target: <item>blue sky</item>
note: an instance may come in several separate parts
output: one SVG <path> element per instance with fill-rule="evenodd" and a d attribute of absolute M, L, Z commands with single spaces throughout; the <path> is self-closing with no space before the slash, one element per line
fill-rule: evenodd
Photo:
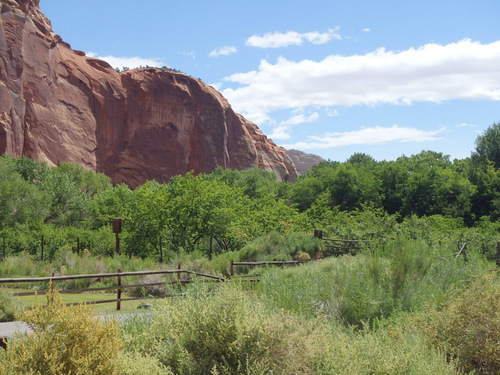
<path fill-rule="evenodd" d="M 236 0 L 40 0 L 40 7 L 51 21 L 54 29 L 73 48 L 108 61 L 113 67 L 167 66 L 201 79 L 221 91 L 235 110 L 257 124 L 276 144 L 316 154 L 330 160 L 344 161 L 355 152 L 363 152 L 379 160 L 393 160 L 402 155 L 410 156 L 424 150 L 433 150 L 460 159 L 470 156 L 476 137 L 491 125 L 500 121 L 500 0 L 424 0 L 414 1 L 392 0 L 310 0 L 306 1 Z"/>

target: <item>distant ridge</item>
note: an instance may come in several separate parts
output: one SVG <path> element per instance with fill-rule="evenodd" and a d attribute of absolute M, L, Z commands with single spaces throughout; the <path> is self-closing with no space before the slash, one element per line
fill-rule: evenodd
<path fill-rule="evenodd" d="M 298 174 L 301 175 L 305 174 L 309 170 L 315 165 L 325 161 L 327 161 L 318 155 L 306 153 L 302 151 L 292 149 L 286 151 L 288 155 L 292 160 L 295 165 Z"/>

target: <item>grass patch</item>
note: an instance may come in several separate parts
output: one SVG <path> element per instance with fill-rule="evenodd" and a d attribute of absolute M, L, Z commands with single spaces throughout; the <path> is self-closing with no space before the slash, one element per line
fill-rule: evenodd
<path fill-rule="evenodd" d="M 150 300 L 136 300 L 132 301 L 121 301 L 121 311 L 116 311 L 116 302 L 92 304 L 90 304 L 90 308 L 95 315 L 110 314 L 115 314 L 121 312 L 130 312 L 135 311 L 140 303 L 145 301 L 151 303 Z M 70 303 L 87 303 L 95 301 L 102 301 L 116 298 L 116 293 L 90 293 L 78 293 L 70 294 L 68 293 L 60 294 L 61 301 L 65 304 Z M 44 304 L 46 300 L 46 295 L 34 295 L 32 296 L 19 296 L 13 297 L 16 306 L 20 308 L 25 308 L 35 306 L 38 302 Z M 34 291 L 32 289 L 0 288 L 0 291 L 12 295 L 13 293 L 28 292 Z M 122 298 L 128 298 L 127 296 L 122 294 Z"/>

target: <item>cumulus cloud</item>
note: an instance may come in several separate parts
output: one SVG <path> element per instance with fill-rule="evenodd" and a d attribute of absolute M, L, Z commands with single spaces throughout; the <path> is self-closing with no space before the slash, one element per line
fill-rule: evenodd
<path fill-rule="evenodd" d="M 220 56 L 227 56 L 233 54 L 237 52 L 237 48 L 233 46 L 225 46 L 220 48 L 212 50 L 209 54 L 209 56 L 214 58 Z"/>
<path fill-rule="evenodd" d="M 336 147 L 358 145 L 374 145 L 383 144 L 391 142 L 416 142 L 435 141 L 439 139 L 438 135 L 445 132 L 445 128 L 432 131 L 426 131 L 414 128 L 402 127 L 394 124 L 392 127 L 378 127 L 364 128 L 359 130 L 346 132 L 338 132 L 328 133 L 322 136 L 310 136 L 308 140 L 292 144 L 281 144 L 287 149 L 299 149 L 303 150 L 332 148 Z"/>
<path fill-rule="evenodd" d="M 109 63 L 112 67 L 117 68 L 121 68 L 125 67 L 132 68 L 137 68 L 141 66 L 147 66 L 160 67 L 165 65 L 160 59 L 156 58 L 129 57 L 118 57 L 109 55 L 107 56 L 99 56 L 93 52 L 87 52 L 86 54 L 87 56 L 103 60 Z"/>
<path fill-rule="evenodd" d="M 270 112 L 280 109 L 304 108 L 308 106 L 330 107 L 341 106 L 367 105 L 371 106 L 384 103 L 397 104 L 409 104 L 422 101 L 439 102 L 456 99 L 500 101 L 500 41 L 484 44 L 466 39 L 445 45 L 429 44 L 416 48 L 400 51 L 391 51 L 381 48 L 367 54 L 347 56 L 331 55 L 320 61 L 304 60 L 296 62 L 280 57 L 275 64 L 262 60 L 257 70 L 228 76 L 225 80 L 241 86 L 236 88 L 223 90 L 223 95 L 228 98 L 235 110 L 241 113 L 254 122 L 260 123 L 270 121 Z"/>
<path fill-rule="evenodd" d="M 301 114 L 293 116 L 286 120 L 281 123 L 284 125 L 298 125 L 304 123 L 308 123 L 316 121 L 319 117 L 319 114 L 316 112 L 308 116 L 306 116 L 303 114 Z"/>
<path fill-rule="evenodd" d="M 319 113 L 315 112 L 308 116 L 304 115 L 306 114 L 301 113 L 281 122 L 277 127 L 273 128 L 273 132 L 268 136 L 274 140 L 285 140 L 290 138 L 291 136 L 290 134 L 292 126 L 294 126 L 306 123 L 310 123 L 315 122 L 319 117 Z"/>
<path fill-rule="evenodd" d="M 284 33 L 277 32 L 271 33 L 267 33 L 262 36 L 254 35 L 248 38 L 246 42 L 247 46 L 262 48 L 275 48 L 286 47 L 292 45 L 301 45 L 305 42 L 309 42 L 315 44 L 324 44 L 333 39 L 342 39 L 338 31 L 339 27 L 331 29 L 324 33 L 316 32 L 300 33 L 292 31 Z"/>
<path fill-rule="evenodd" d="M 278 140 L 285 140 L 290 138 L 290 127 L 288 126 L 281 126 L 281 125 L 274 128 L 271 134 L 269 134 L 269 138 L 270 138 L 275 141 Z"/>

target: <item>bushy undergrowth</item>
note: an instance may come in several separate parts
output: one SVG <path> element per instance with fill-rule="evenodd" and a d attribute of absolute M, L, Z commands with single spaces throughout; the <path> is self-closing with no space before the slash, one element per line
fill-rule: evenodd
<path fill-rule="evenodd" d="M 239 254 L 241 260 L 250 261 L 261 261 L 277 259 L 278 260 L 290 260 L 297 257 L 300 253 L 304 253 L 308 254 L 310 260 L 318 256 L 324 245 L 320 239 L 313 238 L 312 234 L 298 233 L 294 233 L 286 235 L 282 235 L 274 231 L 269 234 L 258 238 L 243 247 Z"/>
<path fill-rule="evenodd" d="M 51 374 L 69 373 L 68 366 L 97 359 L 102 366 L 85 367 L 70 373 L 138 375 L 146 373 L 156 375 L 227 374 L 401 374 L 455 374 L 457 364 L 463 370 L 475 370 L 494 375 L 498 361 L 498 304 L 499 299 L 498 281 L 482 278 L 471 284 L 472 272 L 481 273 L 480 265 L 470 266 L 454 260 L 448 266 L 456 275 L 447 279 L 457 281 L 460 273 L 464 277 L 460 292 L 440 309 L 426 289 L 411 289 L 411 293 L 422 293 L 435 309 L 424 315 L 428 305 L 415 304 L 411 312 L 403 312 L 401 306 L 394 303 L 391 259 L 370 254 L 357 257 L 345 257 L 320 261 L 285 270 L 275 269 L 266 271 L 261 285 L 273 281 L 274 294 L 269 294 L 268 286 L 248 288 L 236 280 L 221 284 L 195 283 L 187 289 L 185 296 L 156 302 L 153 315 L 144 315 L 128 320 L 118 334 L 115 324 L 105 326 L 96 339 L 96 320 L 82 313 L 85 309 L 73 313 L 56 303 L 57 299 L 49 300 L 49 308 L 25 312 L 24 318 L 36 328 L 34 338 L 17 337 L 0 356 L 0 374 L 38 373 Z M 413 284 L 418 273 L 432 280 L 432 267 L 421 267 L 418 262 L 408 267 L 409 281 Z M 376 304 L 374 285 L 391 306 L 386 311 L 385 320 L 375 313 L 383 304 Z M 114 360 L 106 372 L 98 372 L 109 357 Z M 339 323 L 350 323 L 340 314 L 349 314 L 356 327 Z M 351 310 L 339 308 L 344 303 L 352 303 Z M 454 292 L 450 285 L 446 292 Z M 371 327 L 363 322 L 372 321 Z M 289 296 L 284 293 L 292 288 Z M 357 285 L 350 286 L 357 279 Z"/>
<path fill-rule="evenodd" d="M 306 319 L 283 309 L 277 311 L 252 293 L 245 292 L 241 287 L 233 283 L 210 293 L 203 287 L 190 292 L 186 298 L 170 300 L 160 304 L 152 321 L 144 321 L 128 326 L 124 335 L 125 346 L 132 352 L 129 356 L 150 357 L 169 368 L 175 374 L 346 374 L 365 374 L 369 373 L 390 374 L 455 374 L 453 365 L 447 364 L 444 357 L 427 345 L 424 336 L 414 331 L 412 335 L 395 335 L 390 330 L 382 329 L 376 332 L 364 331 L 357 332 L 340 326 L 332 326 L 327 318 Z"/>
<path fill-rule="evenodd" d="M 250 301 L 245 293 L 235 287 L 223 287 L 210 293 L 204 288 L 181 299 L 172 300 L 160 305 L 156 317 L 147 331 L 140 339 L 143 340 L 141 346 L 149 355 L 157 357 L 161 362 L 171 368 L 173 372 L 181 374 L 206 374 L 210 370 L 214 373 L 225 374 L 248 373 L 275 373 L 288 374 L 305 373 L 302 369 L 311 367 L 314 359 L 313 343 L 307 333 L 315 329 L 309 322 L 301 321 L 289 314 L 269 314 L 259 301 Z"/>
<path fill-rule="evenodd" d="M 449 355 L 451 359 L 455 359 L 462 370 L 467 371 L 475 370 L 479 373 L 492 374 L 500 374 L 500 279 L 495 275 L 491 274 L 480 278 L 464 291 L 445 302 L 439 309 L 425 314 L 425 324 L 421 323 L 425 331 L 435 345 Z"/>
<path fill-rule="evenodd" d="M 39 305 L 30 310 L 25 310 L 20 318 L 30 326 L 33 332 L 25 335 L 18 334 L 14 339 L 10 340 L 6 350 L 0 352 L 0 374 L 5 375 L 32 374 L 55 375 L 79 374 L 84 375 L 110 375 L 119 374 L 115 355 L 121 346 L 118 335 L 118 327 L 115 321 L 102 322 L 91 316 L 91 310 L 82 305 L 75 310 L 62 306 L 60 297 L 56 294 L 50 294 L 47 298 L 48 303 L 46 307 Z"/>
<path fill-rule="evenodd" d="M 373 242 L 357 255 L 324 259 L 294 267 L 258 269 L 262 281 L 251 285 L 235 280 L 221 284 L 194 282 L 184 296 L 157 302 L 155 316 L 133 319 L 124 325 L 119 336 L 115 328 L 111 336 L 120 339 L 114 364 L 117 373 L 128 375 L 151 374 L 336 374 L 454 374 L 458 365 L 461 371 L 473 371 L 491 374 L 498 372 L 498 338 L 493 332 L 500 332 L 498 281 L 492 282 L 484 278 L 491 266 L 474 249 L 468 252 L 467 261 L 448 246 L 450 242 L 445 240 L 441 244 L 435 237 L 415 239 L 402 234 L 397 240 L 385 239 Z M 16 259 L 9 257 L 1 265 L 3 271 L 18 268 L 32 276 L 54 272 L 60 274 L 113 272 L 118 268 L 133 270 L 160 268 L 175 269 L 180 262 L 183 269 L 223 276 L 227 275 L 231 260 L 247 260 L 292 259 L 300 254 L 308 254 L 313 259 L 323 244 L 309 235 L 285 235 L 271 234 L 252 243 L 242 251 L 215 255 L 211 262 L 197 253 L 169 255 L 169 264 L 158 265 L 151 261 L 124 257 L 94 257 L 85 252 L 81 257 L 68 250 L 55 253 L 52 264 L 40 262 L 25 253 Z M 20 345 L 17 354 L 9 350 L 1 354 L 2 364 L 19 355 L 29 356 L 32 347 L 45 357 L 63 362 L 79 355 L 78 351 L 63 359 L 59 353 L 42 352 L 41 344 L 33 343 L 28 351 L 26 344 Z M 87 330 L 84 324 L 60 323 L 64 329 L 43 338 L 64 347 L 68 329 Z M 54 308 L 54 314 L 71 321 L 72 316 Z M 4 373 L 20 374 L 4 366 Z M 30 273 L 30 266 L 36 267 L 35 274 Z M 30 362 L 41 361 L 41 355 Z"/>
<path fill-rule="evenodd" d="M 345 324 L 360 326 L 373 320 L 387 318 L 399 311 L 416 311 L 430 301 L 438 302 L 445 299 L 447 291 L 455 285 L 466 283 L 475 275 L 484 271 L 487 266 L 480 257 L 471 256 L 467 263 L 451 254 L 428 246 L 424 243 L 412 241 L 391 241 L 382 249 L 374 249 L 356 257 L 346 256 L 335 259 L 325 259 L 306 266 L 266 271 L 256 289 L 264 299 L 278 308 L 283 308 L 310 317 L 320 314 L 326 314 Z"/>
<path fill-rule="evenodd" d="M 16 313 L 16 304 L 13 297 L 8 293 L 3 291 L 0 288 L 0 322 L 12 321 L 13 320 Z"/>

